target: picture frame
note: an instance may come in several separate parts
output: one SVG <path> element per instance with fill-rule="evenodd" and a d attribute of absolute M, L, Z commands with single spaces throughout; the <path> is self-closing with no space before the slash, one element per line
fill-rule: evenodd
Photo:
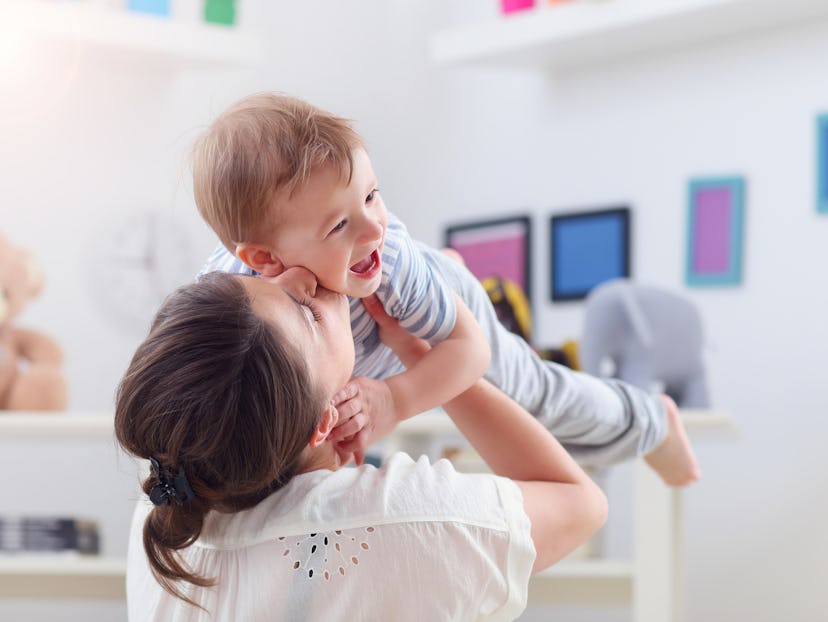
<path fill-rule="evenodd" d="M 463 258 L 468 269 L 481 281 L 490 276 L 498 276 L 513 282 L 522 289 L 531 305 L 532 283 L 531 254 L 532 227 L 529 215 L 517 215 L 500 218 L 454 224 L 445 227 L 444 245 L 457 251 Z"/>
<path fill-rule="evenodd" d="M 745 181 L 742 176 L 692 179 L 688 182 L 687 208 L 687 231 L 685 281 L 690 286 L 725 286 L 741 284 L 745 190 Z"/>
<path fill-rule="evenodd" d="M 586 297 L 593 288 L 603 282 L 617 278 L 628 278 L 630 274 L 631 214 L 629 206 L 621 206 L 551 215 L 549 220 L 550 266 L 549 296 L 553 302 L 581 300 Z"/>
<path fill-rule="evenodd" d="M 816 123 L 816 209 L 818 213 L 828 213 L 828 113 L 824 113 L 817 116 Z"/>

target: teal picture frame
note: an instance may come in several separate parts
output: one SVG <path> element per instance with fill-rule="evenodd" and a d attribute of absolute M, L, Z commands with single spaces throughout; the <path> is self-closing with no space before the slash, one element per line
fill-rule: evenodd
<path fill-rule="evenodd" d="M 685 279 L 687 285 L 695 287 L 720 286 L 732 286 L 740 284 L 743 278 L 743 234 L 745 213 L 746 183 L 742 176 L 729 177 L 697 178 L 689 180 L 687 194 L 687 225 Z"/>
<path fill-rule="evenodd" d="M 816 123 L 816 143 L 817 147 L 816 152 L 816 212 L 826 214 L 828 213 L 828 113 L 824 113 L 817 116 Z"/>

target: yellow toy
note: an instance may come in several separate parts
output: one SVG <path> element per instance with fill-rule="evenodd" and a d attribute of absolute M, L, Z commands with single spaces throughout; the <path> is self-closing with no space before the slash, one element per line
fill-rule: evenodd
<path fill-rule="evenodd" d="M 569 340 L 564 342 L 560 348 L 539 348 L 533 345 L 531 310 L 525 294 L 520 286 L 510 280 L 491 275 L 481 281 L 495 309 L 498 319 L 506 329 L 518 335 L 531 345 L 542 359 L 556 362 L 576 370 L 580 370 L 577 341 Z"/>
<path fill-rule="evenodd" d="M 531 343 L 532 326 L 530 309 L 528 301 L 521 287 L 510 280 L 491 275 L 481 281 L 501 323 L 509 330 L 520 336 L 529 343 Z"/>
<path fill-rule="evenodd" d="M 53 339 L 37 331 L 17 327 L 14 322 L 29 301 L 39 295 L 42 285 L 42 277 L 35 262 L 28 252 L 12 244 L 0 234 L 0 410 L 50 411 L 65 410 L 67 401 L 65 381 L 62 374 L 62 349 Z"/>

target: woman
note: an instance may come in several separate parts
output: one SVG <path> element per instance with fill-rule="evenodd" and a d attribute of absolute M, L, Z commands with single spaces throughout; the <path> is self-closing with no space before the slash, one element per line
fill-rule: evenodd
<path fill-rule="evenodd" d="M 127 451 L 152 463 L 133 522 L 127 576 L 129 620 L 512 620 L 525 608 L 529 574 L 551 565 L 586 540 L 605 521 L 607 500 L 539 422 L 483 381 L 444 408 L 496 474 L 457 474 L 446 460 L 431 463 L 396 453 L 380 467 L 339 468 L 352 459 L 330 435 L 339 418 L 330 398 L 349 380 L 354 358 L 347 299 L 317 286 L 313 274 L 302 268 L 292 268 L 272 279 L 212 274 L 175 292 L 165 303 L 121 382 L 117 397 L 115 426 L 118 440 Z M 382 337 L 408 365 L 429 348 L 406 334 L 370 299 L 365 305 L 382 326 Z M 338 436 L 347 435 L 347 421 Z"/>

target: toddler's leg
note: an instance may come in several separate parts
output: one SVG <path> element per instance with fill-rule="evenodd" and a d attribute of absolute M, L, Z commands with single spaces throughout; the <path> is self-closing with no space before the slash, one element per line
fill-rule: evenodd
<path fill-rule="evenodd" d="M 661 396 L 665 409 L 667 429 L 665 436 L 659 445 L 644 456 L 645 460 L 668 485 L 679 487 L 688 485 L 700 479 L 700 471 L 677 407 L 673 400 L 666 396 Z"/>
<path fill-rule="evenodd" d="M 491 347 L 492 359 L 485 377 L 531 413 L 548 429 L 583 466 L 605 466 L 643 455 L 651 451 L 663 440 L 666 429 L 663 405 L 644 391 L 616 381 L 606 381 L 541 359 L 523 339 L 505 329 L 499 321 L 487 294 L 479 281 L 459 263 L 445 254 L 424 248 L 425 258 L 468 305 L 486 335 Z"/>
<path fill-rule="evenodd" d="M 680 418 L 672 401 L 668 404 L 633 386 L 616 380 L 604 380 L 540 359 L 524 340 L 502 327 L 483 287 L 472 274 L 444 254 L 426 248 L 425 255 L 452 288 L 459 293 L 472 311 L 486 334 L 492 350 L 492 361 L 485 377 L 529 411 L 549 430 L 582 465 L 605 466 L 641 456 L 671 485 L 682 485 L 698 478 L 698 469 Z"/>

